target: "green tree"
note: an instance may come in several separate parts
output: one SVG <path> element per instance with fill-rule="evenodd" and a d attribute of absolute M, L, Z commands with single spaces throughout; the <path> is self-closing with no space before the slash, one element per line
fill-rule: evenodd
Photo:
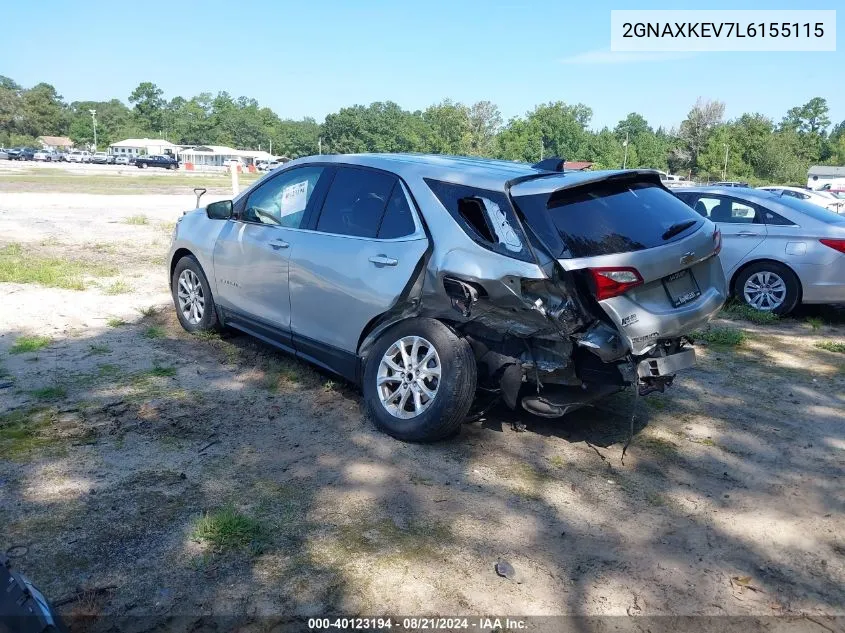
<path fill-rule="evenodd" d="M 684 148 L 689 157 L 689 163 L 693 169 L 698 169 L 698 156 L 707 144 L 710 136 L 715 127 L 721 122 L 724 114 L 724 103 L 706 100 L 699 98 L 682 123 L 678 134 L 685 144 Z"/>
<path fill-rule="evenodd" d="M 492 156 L 495 150 L 495 139 L 502 126 L 502 118 L 498 107 L 490 101 L 479 101 L 469 107 L 469 153 L 478 156 Z"/>
<path fill-rule="evenodd" d="M 427 143 L 427 150 L 433 153 L 459 155 L 469 153 L 471 141 L 471 131 L 469 114 L 469 109 L 459 103 L 447 99 L 437 104 L 430 106 L 422 113 L 422 119 L 428 128 Z"/>
<path fill-rule="evenodd" d="M 15 127 L 18 132 L 35 137 L 41 135 L 57 135 L 65 133 L 67 128 L 67 121 L 65 115 L 65 105 L 61 97 L 52 85 L 45 83 L 40 83 L 30 89 L 21 92 L 20 114 L 16 121 Z"/>
<path fill-rule="evenodd" d="M 142 82 L 129 96 L 129 103 L 134 105 L 134 113 L 140 126 L 150 134 L 155 135 L 162 131 L 163 113 L 165 102 L 162 90 L 155 84 L 151 82 Z"/>

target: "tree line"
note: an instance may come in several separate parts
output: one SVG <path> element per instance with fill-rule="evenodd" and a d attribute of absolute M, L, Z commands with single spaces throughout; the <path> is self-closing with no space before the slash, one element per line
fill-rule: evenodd
<path fill-rule="evenodd" d="M 677 129 L 653 128 L 641 114 L 632 112 L 612 128 L 591 129 L 592 109 L 584 104 L 546 103 L 505 123 L 496 105 L 486 100 L 469 105 L 446 99 L 423 110 L 409 111 L 390 101 L 346 107 L 326 116 L 321 124 L 309 116 L 300 120 L 284 119 L 252 98 L 204 92 L 189 99 L 179 96 L 168 99 L 156 84 L 143 81 L 128 97 L 128 105 L 120 100 L 65 102 L 52 85 L 43 82 L 26 89 L 8 77 L 0 76 L 0 146 L 35 145 L 37 135 L 67 135 L 78 145 L 91 144 L 95 137 L 90 109 L 96 109 L 98 147 L 128 138 L 161 137 L 177 144 L 213 144 L 249 149 L 264 149 L 293 158 L 317 153 L 319 147 L 325 153 L 374 152 L 420 152 L 483 156 L 531 162 L 550 156 L 593 162 L 596 168 L 648 167 L 703 179 L 740 179 L 758 183 L 804 184 L 810 164 L 845 164 L 845 121 L 831 126 L 827 101 L 819 96 L 789 110 L 779 122 L 756 112 L 725 121 L 723 102 L 698 99 Z"/>

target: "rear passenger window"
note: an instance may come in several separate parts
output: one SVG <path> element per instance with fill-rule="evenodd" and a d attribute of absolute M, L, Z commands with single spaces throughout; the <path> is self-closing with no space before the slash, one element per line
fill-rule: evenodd
<path fill-rule="evenodd" d="M 463 230 L 468 235 L 477 243 L 490 250 L 526 261 L 534 261 L 526 245 L 524 234 L 519 226 L 508 198 L 503 192 L 475 188 L 470 186 L 429 179 L 425 179 L 426 183 L 442 204 Z"/>
<path fill-rule="evenodd" d="M 375 238 L 390 195 L 397 181 L 394 177 L 384 173 L 362 169 L 340 168 L 331 185 L 318 220 L 316 230 L 323 232 L 344 235 Z"/>
<path fill-rule="evenodd" d="M 400 184 L 397 182 L 394 187 L 393 192 L 387 205 L 384 216 L 378 231 L 377 237 L 381 239 L 390 239 L 402 237 L 410 235 L 415 232 L 415 226 L 411 210 L 408 204 L 406 196 Z"/>

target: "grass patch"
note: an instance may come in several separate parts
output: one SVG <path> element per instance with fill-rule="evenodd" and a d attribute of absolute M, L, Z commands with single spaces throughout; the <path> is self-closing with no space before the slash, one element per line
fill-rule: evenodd
<path fill-rule="evenodd" d="M 90 344 L 89 347 L 89 353 L 93 355 L 103 355 L 111 353 L 111 349 L 108 345 L 102 344 Z"/>
<path fill-rule="evenodd" d="M 120 327 L 127 324 L 127 321 L 119 317 L 110 317 L 106 323 L 108 327 L 115 328 Z"/>
<path fill-rule="evenodd" d="M 564 459 L 560 455 L 555 455 L 547 459 L 550 465 L 555 468 L 560 469 L 564 467 L 565 463 Z"/>
<path fill-rule="evenodd" d="M 65 387 L 61 386 L 50 386 L 42 388 L 29 391 L 29 394 L 37 398 L 43 400 L 57 400 L 65 398 L 67 394 Z"/>
<path fill-rule="evenodd" d="M 446 524 L 412 521 L 401 527 L 388 518 L 377 521 L 340 526 L 334 543 L 322 542 L 317 545 L 319 549 L 318 558 L 326 557 L 333 561 L 354 559 L 363 554 L 375 556 L 379 565 L 390 564 L 404 564 L 437 559 L 440 551 L 456 540 Z"/>
<path fill-rule="evenodd" d="M 159 309 L 155 306 L 150 306 L 143 308 L 137 308 L 142 317 L 147 318 L 152 317 L 158 314 Z"/>
<path fill-rule="evenodd" d="M 20 460 L 31 453 L 52 443 L 52 439 L 44 436 L 43 431 L 45 427 L 49 425 L 53 417 L 53 411 L 44 409 L 35 408 L 24 411 L 16 411 L 0 416 L 0 458 L 14 460 Z"/>
<path fill-rule="evenodd" d="M 280 362 L 270 361 L 264 374 L 263 381 L 263 386 L 267 389 L 273 391 L 279 390 L 287 383 L 295 383 L 299 382 L 299 375 L 295 368 Z"/>
<path fill-rule="evenodd" d="M 757 324 L 770 324 L 779 320 L 779 316 L 771 312 L 757 310 L 746 304 L 736 300 L 732 300 L 727 303 L 723 309 L 724 314 L 732 318 L 745 320 Z"/>
<path fill-rule="evenodd" d="M 144 215 L 137 215 L 131 216 L 126 218 L 125 223 L 131 225 L 145 225 L 149 224 L 148 218 Z"/>
<path fill-rule="evenodd" d="M 154 325 L 148 327 L 142 332 L 142 336 L 149 339 L 159 339 L 165 337 L 165 331 L 163 327 Z"/>
<path fill-rule="evenodd" d="M 49 346 L 52 341 L 49 337 L 43 336 L 24 336 L 17 339 L 16 340 L 9 351 L 10 354 L 19 354 L 36 352 Z"/>
<path fill-rule="evenodd" d="M 122 280 L 117 280 L 110 284 L 103 290 L 104 294 L 109 295 L 113 295 L 124 294 L 132 292 L 133 288 L 129 284 Z"/>
<path fill-rule="evenodd" d="M 742 345 L 748 338 L 745 332 L 736 328 L 715 326 L 699 331 L 693 332 L 692 337 L 695 340 L 701 340 L 714 345 L 734 347 Z"/>
<path fill-rule="evenodd" d="M 841 342 L 833 341 L 820 341 L 813 344 L 816 348 L 831 352 L 845 354 L 845 343 Z"/>
<path fill-rule="evenodd" d="M 260 551 L 261 544 L 265 537 L 265 531 L 263 526 L 259 521 L 240 512 L 231 505 L 213 512 L 207 513 L 196 522 L 191 536 L 196 540 L 206 544 L 215 551 L 220 552 L 241 549 L 248 547 L 254 551 Z"/>
<path fill-rule="evenodd" d="M 154 367 L 141 373 L 144 375 L 154 377 L 172 377 L 176 376 L 177 372 L 177 368 L 170 366 L 165 367 L 163 366 L 154 366 Z"/>
<path fill-rule="evenodd" d="M 36 283 L 48 287 L 53 287 L 76 290 L 83 290 L 85 286 L 82 277 L 87 268 L 81 263 L 55 258 L 40 257 L 23 248 L 20 244 L 11 244 L 0 249 L 0 282 L 25 283 Z"/>

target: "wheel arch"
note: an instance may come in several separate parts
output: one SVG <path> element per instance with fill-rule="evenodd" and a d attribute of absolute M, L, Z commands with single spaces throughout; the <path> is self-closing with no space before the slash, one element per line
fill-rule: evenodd
<path fill-rule="evenodd" d="M 190 249 L 183 247 L 179 247 L 173 254 L 169 266 L 169 275 L 168 280 L 171 281 L 174 273 L 176 264 L 185 256 L 190 256 L 199 262 L 199 261 L 195 254 Z"/>
<path fill-rule="evenodd" d="M 759 258 L 743 263 L 733 274 L 730 279 L 729 290 L 732 297 L 736 294 L 736 282 L 741 273 L 751 265 L 763 263 L 773 263 L 787 268 L 794 276 L 798 285 L 798 302 L 800 305 L 803 294 L 803 289 L 800 277 L 794 269 L 790 265 L 785 262 L 769 258 Z"/>

